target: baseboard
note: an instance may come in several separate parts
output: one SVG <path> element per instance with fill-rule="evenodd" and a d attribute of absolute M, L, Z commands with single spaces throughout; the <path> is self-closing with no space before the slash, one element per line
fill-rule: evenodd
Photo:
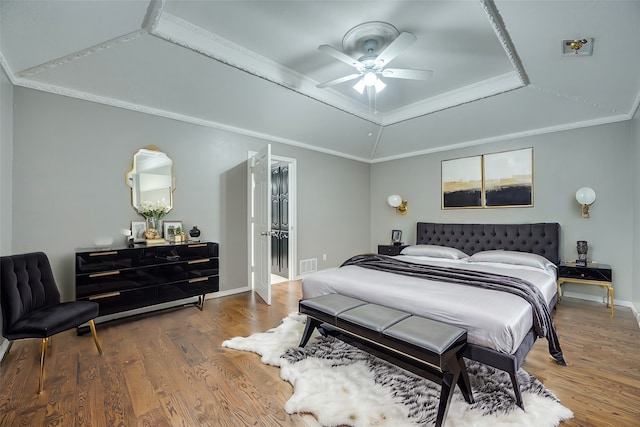
<path fill-rule="evenodd" d="M 224 297 L 237 294 L 251 291 L 251 287 L 249 286 L 245 286 L 247 287 L 236 288 L 228 290 L 215 292 L 216 293 L 207 294 L 206 299 L 212 299 Z"/>

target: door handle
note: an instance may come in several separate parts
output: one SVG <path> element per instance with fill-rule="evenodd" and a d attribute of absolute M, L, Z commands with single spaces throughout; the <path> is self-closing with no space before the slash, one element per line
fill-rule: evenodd
<path fill-rule="evenodd" d="M 265 236 L 276 237 L 278 236 L 278 231 L 268 230 L 266 231 L 261 232 L 261 236 Z"/>

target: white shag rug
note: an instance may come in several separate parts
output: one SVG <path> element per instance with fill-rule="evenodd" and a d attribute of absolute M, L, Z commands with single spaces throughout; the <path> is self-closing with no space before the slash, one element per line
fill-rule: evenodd
<path fill-rule="evenodd" d="M 281 367 L 281 377 L 293 385 L 294 393 L 284 406 L 288 413 L 312 413 L 323 426 L 349 425 L 355 427 L 410 427 L 434 425 L 440 390 L 439 385 L 388 363 L 331 337 L 323 338 L 316 332 L 305 348 L 298 348 L 306 317 L 293 312 L 275 328 L 246 337 L 236 337 L 223 342 L 221 346 L 260 354 L 263 363 Z M 474 361 L 466 360 L 475 402 L 471 406 L 465 402 L 458 388 L 449 407 L 444 427 L 555 427 L 563 420 L 573 418 L 573 413 L 559 402 L 557 398 L 536 379 L 521 369 L 517 372 L 526 412 L 515 405 L 510 377 L 505 373 Z"/>

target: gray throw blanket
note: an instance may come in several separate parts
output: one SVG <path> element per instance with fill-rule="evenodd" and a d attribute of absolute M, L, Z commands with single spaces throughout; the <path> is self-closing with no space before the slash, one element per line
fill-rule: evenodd
<path fill-rule="evenodd" d="M 342 266 L 351 265 L 388 272 L 427 279 L 454 283 L 507 292 L 521 297 L 531 305 L 533 314 L 533 326 L 537 336 L 548 338 L 549 351 L 553 358 L 561 365 L 566 365 L 558 339 L 547 304 L 540 290 L 528 282 L 520 278 L 490 273 L 467 270 L 457 268 L 441 267 L 406 262 L 389 256 L 370 254 L 356 255 L 344 262 Z"/>

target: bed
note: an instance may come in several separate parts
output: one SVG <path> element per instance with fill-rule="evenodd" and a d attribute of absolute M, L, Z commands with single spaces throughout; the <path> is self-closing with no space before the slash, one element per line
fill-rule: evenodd
<path fill-rule="evenodd" d="M 349 260 L 341 268 L 319 272 L 302 279 L 303 299 L 331 293 L 336 293 L 387 306 L 464 328 L 468 331 L 468 343 L 465 353 L 466 357 L 508 372 L 512 380 L 517 404 L 523 408 L 516 373 L 538 337 L 545 336 L 549 338 L 550 352 L 559 364 L 565 363 L 551 322 L 552 339 L 541 334 L 536 315 L 541 309 L 517 295 L 492 288 L 469 286 L 468 279 L 458 279 L 457 273 L 494 277 L 508 276 L 509 280 L 533 284 L 533 291 L 547 315 L 557 302 L 557 265 L 559 261 L 559 223 L 511 224 L 450 224 L 418 222 L 416 244 L 405 248 L 400 256 L 362 255 Z M 398 265 L 397 271 L 368 266 L 368 262 Z M 432 276 L 434 272 L 445 271 L 446 278 Z M 426 278 L 422 272 L 414 273 L 425 269 L 429 272 Z"/>

